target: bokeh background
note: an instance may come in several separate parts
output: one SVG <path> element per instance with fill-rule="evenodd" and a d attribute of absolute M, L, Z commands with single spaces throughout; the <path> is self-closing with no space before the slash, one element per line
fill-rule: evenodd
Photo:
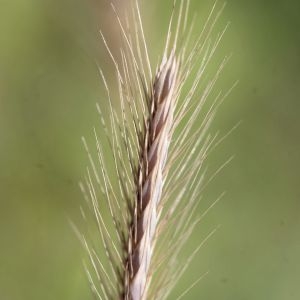
<path fill-rule="evenodd" d="M 0 300 L 71 300 L 93 299 L 82 267 L 83 252 L 67 220 L 79 221 L 79 205 L 83 201 L 77 183 L 83 177 L 87 159 L 79 138 L 83 135 L 91 138 L 93 126 L 100 126 L 94 103 L 106 101 L 95 62 L 99 63 L 108 74 L 113 70 L 100 38 L 100 27 L 115 50 L 119 47 L 119 33 L 108 1 L 94 0 L 81 1 L 77 0 L 0 0 Z M 216 88 L 226 90 L 237 78 L 240 82 L 220 109 L 214 128 L 224 134 L 240 121 L 241 125 L 222 143 L 209 159 L 211 169 L 218 168 L 231 154 L 236 157 L 216 178 L 205 191 L 205 199 L 199 209 L 204 210 L 225 190 L 227 195 L 206 217 L 193 236 L 190 247 L 194 246 L 211 230 L 220 225 L 219 230 L 203 248 L 170 299 L 174 299 L 196 278 L 209 270 L 208 274 L 184 299 L 235 300 L 300 300 L 299 280 L 300 276 L 300 190 L 299 186 L 300 116 L 300 5 L 299 1 L 251 1 L 229 0 L 217 27 L 222 28 L 230 21 L 230 26 L 218 51 L 216 59 L 232 52 L 232 57 Z M 172 5 L 170 1 L 143 1 L 141 7 L 147 35 L 151 42 L 149 50 L 155 66 L 161 47 Z M 192 11 L 198 13 L 197 24 L 202 24 L 214 2 L 193 0 Z M 126 6 L 126 1 L 115 1 L 117 7 Z"/>

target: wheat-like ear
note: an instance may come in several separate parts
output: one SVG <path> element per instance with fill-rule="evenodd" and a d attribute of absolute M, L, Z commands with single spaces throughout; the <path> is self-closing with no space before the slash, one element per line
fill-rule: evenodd
<path fill-rule="evenodd" d="M 157 72 L 149 98 L 150 102 L 150 114 L 145 127 L 139 162 L 138 173 L 136 184 L 137 190 L 132 221 L 129 229 L 128 248 L 128 257 L 126 265 L 126 273 L 125 298 L 134 300 L 143 299 L 146 293 L 147 281 L 149 275 L 149 270 L 153 249 L 159 216 L 159 210 L 161 199 L 163 184 L 163 179 L 165 167 L 171 135 L 176 96 L 178 65 L 173 52 L 168 59 L 164 58 Z"/>
<path fill-rule="evenodd" d="M 91 230 L 86 235 L 78 234 L 89 256 L 89 265 L 85 268 L 96 299 L 119 299 L 130 300 L 153 299 L 166 299 L 174 286 L 206 240 L 202 241 L 181 267 L 178 267 L 177 258 L 182 248 L 198 223 L 210 208 L 197 218 L 195 212 L 205 183 L 204 178 L 203 162 L 217 140 L 217 135 L 210 135 L 208 129 L 215 115 L 216 110 L 226 95 L 218 94 L 209 106 L 206 103 L 227 60 L 222 61 L 216 73 L 208 82 L 206 86 L 202 85 L 203 75 L 226 29 L 213 40 L 210 35 L 221 12 L 215 13 L 215 5 L 197 39 L 192 43 L 193 26 L 187 27 L 189 1 L 180 1 L 179 6 L 174 6 L 167 34 L 165 47 L 161 61 L 153 75 L 137 0 L 132 5 L 131 14 L 123 21 L 119 16 L 116 8 L 112 5 L 123 40 L 123 46 L 120 51 L 120 60 L 115 59 L 103 34 L 101 36 L 110 58 L 115 67 L 120 110 L 113 104 L 112 93 L 101 69 L 99 73 L 107 93 L 108 119 L 101 105 L 97 105 L 102 127 L 106 140 L 99 138 L 95 129 L 95 136 L 97 156 L 97 161 L 83 138 L 90 162 L 85 182 L 80 185 L 91 213 L 83 212 L 83 216 L 90 228 L 95 224 L 96 231 Z M 112 160 L 108 161 L 107 149 L 109 149 Z"/>

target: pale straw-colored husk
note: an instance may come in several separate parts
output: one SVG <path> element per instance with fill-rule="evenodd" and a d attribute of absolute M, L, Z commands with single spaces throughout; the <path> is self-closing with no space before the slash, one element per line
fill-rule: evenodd
<path fill-rule="evenodd" d="M 149 274 L 149 268 L 152 256 L 154 237 L 156 233 L 158 219 L 159 207 L 161 199 L 163 184 L 163 175 L 171 137 L 171 133 L 176 95 L 178 65 L 173 53 L 168 59 L 164 58 L 159 68 L 154 81 L 151 97 L 151 114 L 149 120 L 147 121 L 141 158 L 139 165 L 138 176 L 137 205 L 133 221 L 130 229 L 128 245 L 128 266 L 126 266 L 126 275 L 128 282 L 127 290 L 130 295 L 126 294 L 126 298 L 134 300 L 143 299 L 146 293 L 147 281 Z"/>

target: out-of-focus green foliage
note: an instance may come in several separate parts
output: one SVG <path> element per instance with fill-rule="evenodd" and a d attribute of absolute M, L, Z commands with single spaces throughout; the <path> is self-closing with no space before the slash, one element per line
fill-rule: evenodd
<path fill-rule="evenodd" d="M 99 101 L 104 107 L 107 100 L 100 81 L 95 61 L 109 74 L 113 72 L 101 42 L 97 29 L 101 28 L 118 51 L 118 31 L 110 22 L 113 15 L 106 1 L 36 0 L 0 0 L 0 263 L 0 300 L 61 300 L 92 299 L 81 263 L 82 250 L 68 223 L 68 217 L 79 223 L 79 207 L 83 199 L 76 183 L 82 178 L 87 159 L 79 138 L 84 135 L 92 139 L 92 127 L 99 124 L 94 102 Z M 176 296 L 209 269 L 209 273 L 184 299 L 239 300 L 255 299 L 290 300 L 299 299 L 300 258 L 299 154 L 300 104 L 300 34 L 299 3 L 295 1 L 244 1 L 230 0 L 217 27 L 223 28 L 228 20 L 231 24 L 216 56 L 216 62 L 226 54 L 233 54 L 216 89 L 227 90 L 237 78 L 240 82 L 220 109 L 214 128 L 224 134 L 242 119 L 240 127 L 214 151 L 209 159 L 209 166 L 214 171 L 233 153 L 236 158 L 209 184 L 199 209 L 199 215 L 226 189 L 227 194 L 198 227 L 189 248 L 194 247 L 214 228 L 221 224 L 220 229 L 200 251 L 188 272 L 174 292 Z M 166 28 L 172 1 L 156 1 L 141 2 L 147 37 L 151 40 L 149 52 L 154 61 L 160 52 L 163 37 L 162 28 Z M 214 1 L 192 1 L 192 11 L 198 11 L 197 28 L 206 17 Z"/>

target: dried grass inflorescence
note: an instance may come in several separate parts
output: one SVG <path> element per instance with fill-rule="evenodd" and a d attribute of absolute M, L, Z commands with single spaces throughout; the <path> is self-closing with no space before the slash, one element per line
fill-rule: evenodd
<path fill-rule="evenodd" d="M 144 134 L 144 145 L 140 157 L 137 181 L 137 196 L 133 219 L 129 232 L 128 249 L 128 265 L 126 265 L 126 289 L 128 293 L 125 297 L 133 300 L 142 299 L 145 293 L 149 274 L 149 270 L 153 249 L 153 245 L 159 213 L 159 206 L 161 199 L 163 184 L 163 174 L 167 157 L 171 134 L 176 95 L 178 65 L 173 53 L 169 59 L 164 59 L 158 71 L 155 79 L 150 97 L 150 116 L 146 123 Z"/>
<path fill-rule="evenodd" d="M 113 55 L 103 35 L 102 39 L 116 71 L 120 109 L 114 108 L 111 91 L 101 68 L 100 73 L 107 94 L 109 118 L 105 117 L 101 106 L 97 105 L 103 131 L 105 132 L 112 159 L 108 164 L 104 148 L 106 143 L 95 134 L 97 161 L 84 138 L 83 141 L 90 161 L 85 182 L 80 185 L 91 213 L 82 210 L 84 219 L 90 228 L 93 219 L 97 232 L 91 230 L 84 235 L 77 231 L 89 257 L 89 266 L 86 266 L 87 275 L 96 299 L 119 299 L 130 300 L 153 299 L 166 299 L 206 239 L 199 244 L 183 265 L 177 264 L 177 257 L 196 226 L 207 210 L 199 218 L 194 214 L 205 183 L 204 178 L 203 162 L 216 142 L 217 135 L 211 135 L 208 131 L 218 106 L 226 95 L 218 93 L 208 106 L 205 102 L 211 94 L 220 73 L 227 59 L 221 62 L 216 73 L 203 88 L 199 87 L 204 73 L 216 50 L 225 30 L 212 39 L 211 34 L 220 13 L 214 13 L 214 7 L 196 40 L 191 43 L 193 26 L 187 27 L 189 1 L 182 1 L 173 10 L 167 34 L 166 43 L 161 62 L 153 76 L 142 24 L 142 20 L 137 0 L 133 3 L 131 14 L 123 21 L 119 16 L 117 10 L 113 7 L 123 40 L 119 62 Z"/>

